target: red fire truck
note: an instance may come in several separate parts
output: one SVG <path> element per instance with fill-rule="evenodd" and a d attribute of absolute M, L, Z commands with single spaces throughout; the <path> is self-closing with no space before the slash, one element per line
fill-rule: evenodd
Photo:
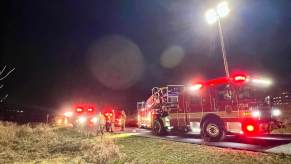
<path fill-rule="evenodd" d="M 277 118 L 282 112 L 278 109 L 272 108 L 267 97 L 263 97 L 265 91 L 267 86 L 271 85 L 271 81 L 266 79 L 254 78 L 243 75 L 236 75 L 229 78 L 225 77 L 218 78 L 203 82 L 194 82 L 191 86 L 177 85 L 169 85 L 165 87 L 156 87 L 152 89 L 152 95 L 145 101 L 137 103 L 138 113 L 138 123 L 139 127 L 151 128 L 154 135 L 162 135 L 170 131 L 176 131 L 192 133 L 200 133 L 204 140 L 209 141 L 218 141 L 223 140 L 224 136 L 228 133 L 246 135 L 257 135 L 270 132 L 277 122 Z"/>
<path fill-rule="evenodd" d="M 72 124 L 72 126 L 92 126 L 98 123 L 99 114 L 101 113 L 104 117 L 107 125 L 111 120 L 111 117 L 115 116 L 115 126 L 119 126 L 121 125 L 120 116 L 121 118 L 121 113 L 119 110 L 115 110 L 111 108 L 105 107 L 107 108 L 97 110 L 96 105 L 92 103 L 79 103 L 73 105 L 71 110 L 63 112 L 63 116 L 65 121 L 63 121 L 60 119 L 57 120 L 57 124 L 64 123 L 68 124 Z"/>
<path fill-rule="evenodd" d="M 115 110 L 111 109 L 112 110 L 107 110 L 103 112 L 103 114 L 105 117 L 106 124 L 105 127 L 107 132 L 109 131 L 111 124 L 111 120 L 113 116 L 115 120 L 114 122 L 114 126 L 116 127 L 120 127 L 121 125 L 121 112 L 119 110 Z"/>
<path fill-rule="evenodd" d="M 97 117 L 96 117 L 99 113 L 96 109 L 96 105 L 94 104 L 85 103 L 81 103 L 79 104 L 75 104 L 73 105 L 73 109 L 71 112 L 67 112 L 67 115 L 69 117 L 70 123 L 71 121 L 74 126 L 90 126 L 96 124 L 97 120 Z M 65 114 L 66 116 L 66 113 L 64 113 Z"/>

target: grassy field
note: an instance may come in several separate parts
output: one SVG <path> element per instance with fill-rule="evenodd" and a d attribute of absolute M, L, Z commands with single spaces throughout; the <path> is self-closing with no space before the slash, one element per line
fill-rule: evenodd
<path fill-rule="evenodd" d="M 289 163 L 291 162 L 291 156 L 280 154 L 271 154 L 225 149 L 200 145 L 196 145 L 184 143 L 180 143 L 163 140 L 140 137 L 127 134 L 107 134 L 102 137 L 87 133 L 79 129 L 52 127 L 42 124 L 34 126 L 28 125 L 19 126 L 15 124 L 0 122 L 0 163 L 73 163 L 132 163 L 182 163 L 203 163 L 207 164 L 212 163 Z"/>
<path fill-rule="evenodd" d="M 119 147 L 115 144 L 113 140 L 106 136 L 102 137 L 87 133 L 81 130 L 56 127 L 51 127 L 44 124 L 39 124 L 35 126 L 29 125 L 24 125 L 20 126 L 12 123 L 0 122 L 0 163 L 53 163 L 51 164 L 60 163 L 108 163 L 110 160 L 122 158 L 122 154 L 119 150 Z"/>
<path fill-rule="evenodd" d="M 123 163 L 127 162 L 138 163 L 158 163 L 156 164 L 165 163 L 197 163 L 208 164 L 213 163 L 217 164 L 240 163 L 261 163 L 268 164 L 272 163 L 285 164 L 283 163 L 290 164 L 291 162 L 291 156 L 286 155 L 282 154 L 270 154 L 254 152 L 226 149 L 201 145 L 195 145 L 191 144 L 174 142 L 163 140 L 146 138 L 142 137 L 134 136 L 130 136 L 126 137 L 121 137 L 115 141 L 120 148 L 120 151 L 127 155 L 121 160 L 115 162 L 118 163 Z"/>

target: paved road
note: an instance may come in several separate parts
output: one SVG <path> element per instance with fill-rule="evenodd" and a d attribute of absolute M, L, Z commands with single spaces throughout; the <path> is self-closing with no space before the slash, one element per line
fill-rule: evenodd
<path fill-rule="evenodd" d="M 245 150 L 263 152 L 267 152 L 291 154 L 291 135 L 268 135 L 260 137 L 243 137 L 227 136 L 225 140 L 221 142 L 205 142 L 201 139 L 199 135 L 191 134 L 182 135 L 176 134 L 170 134 L 166 136 L 162 136 L 162 137 L 152 135 L 150 130 L 145 129 L 133 128 L 127 128 L 126 133 L 131 133 L 134 135 L 148 137 L 152 138 L 156 138 L 175 141 L 178 142 L 182 142 L 196 144 L 202 144 L 210 146 L 214 146 L 219 147 Z"/>

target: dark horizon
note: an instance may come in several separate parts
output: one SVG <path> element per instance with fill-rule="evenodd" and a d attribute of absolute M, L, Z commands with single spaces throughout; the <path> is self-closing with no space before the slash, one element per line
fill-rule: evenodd
<path fill-rule="evenodd" d="M 185 84 L 193 78 L 203 75 L 204 79 L 224 76 L 224 69 L 215 25 L 209 26 L 204 19 L 205 11 L 215 3 L 210 1 L 202 2 L 193 0 L 177 1 L 172 0 L 152 1 L 127 0 L 122 2 L 100 1 L 23 1 L 12 0 L 3 5 L 5 17 L 2 21 L 2 27 L 0 69 L 5 65 L 16 68 L 15 72 L 3 82 L 5 86 L 0 91 L 0 96 L 8 94 L 7 102 L 26 106 L 38 106 L 57 109 L 68 103 L 76 101 L 85 101 L 118 105 L 129 110 L 135 110 L 136 101 L 145 100 L 151 93 L 151 87 L 169 84 Z M 252 74 L 268 76 L 274 80 L 275 91 L 290 89 L 291 71 L 290 59 L 291 53 L 291 15 L 289 11 L 291 2 L 286 0 L 280 1 L 265 0 L 253 1 L 244 1 L 230 0 L 232 10 L 229 16 L 222 21 L 227 53 L 231 71 L 244 70 Z"/>

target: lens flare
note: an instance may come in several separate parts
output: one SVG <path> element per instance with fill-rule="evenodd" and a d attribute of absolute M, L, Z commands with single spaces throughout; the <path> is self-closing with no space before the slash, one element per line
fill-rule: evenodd
<path fill-rule="evenodd" d="M 117 35 L 110 35 L 102 38 L 93 43 L 88 52 L 88 61 L 90 69 L 92 73 L 100 83 L 107 87 L 111 89 L 117 90 L 126 89 L 133 85 L 139 80 L 143 73 L 144 67 L 144 62 L 142 54 L 138 46 L 133 42 L 127 38 Z"/>
<path fill-rule="evenodd" d="M 173 68 L 179 65 L 180 64 L 184 57 L 184 49 L 179 46 L 171 46 L 162 53 L 160 60 L 161 65 L 165 68 Z"/>

